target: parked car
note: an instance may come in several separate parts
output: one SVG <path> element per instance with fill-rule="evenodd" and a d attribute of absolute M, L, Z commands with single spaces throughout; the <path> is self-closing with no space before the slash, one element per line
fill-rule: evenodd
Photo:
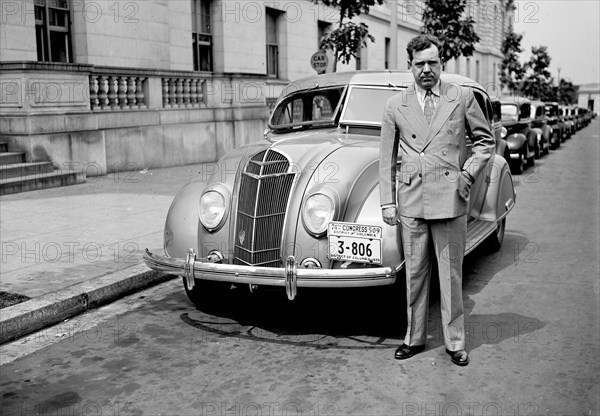
<path fill-rule="evenodd" d="M 531 100 L 531 107 L 530 111 L 532 119 L 531 127 L 536 132 L 537 138 L 537 145 L 535 149 L 535 157 L 540 158 L 543 154 L 549 154 L 551 133 L 551 128 L 548 124 L 548 119 L 545 113 L 545 105 L 543 101 Z"/>
<path fill-rule="evenodd" d="M 529 165 L 533 167 L 537 144 L 537 134 L 531 127 L 531 103 L 529 99 L 517 96 L 506 96 L 501 99 L 502 127 L 504 127 L 503 134 L 509 148 L 511 168 L 512 172 L 516 174 L 521 174 Z"/>
<path fill-rule="evenodd" d="M 579 111 L 580 108 L 576 105 L 573 105 L 571 108 L 574 124 L 575 122 L 576 129 L 577 131 L 581 130 L 584 126 L 583 125 L 583 121 Z"/>
<path fill-rule="evenodd" d="M 249 288 L 251 292 L 263 286 L 284 288 L 288 298 L 293 300 L 301 288 L 342 288 L 393 285 L 404 265 L 397 227 L 388 226 L 382 220 L 379 192 L 379 154 L 381 121 L 386 100 L 414 82 L 411 72 L 348 72 L 317 75 L 295 81 L 285 88 L 271 115 L 264 140 L 235 149 L 222 157 L 217 166 L 224 167 L 204 185 L 200 177 L 185 185 L 177 194 L 168 212 L 164 232 L 164 254 L 146 251 L 144 261 L 152 269 L 182 276 L 186 293 L 194 303 L 201 304 L 233 286 Z M 508 164 L 502 156 L 494 154 L 471 190 L 467 253 L 483 243 L 496 250 L 502 244 L 507 216 L 514 206 L 516 196 Z M 493 107 L 485 90 L 470 79 L 456 75 L 443 74 L 441 79 L 472 89 L 477 102 L 493 125 Z"/>
<path fill-rule="evenodd" d="M 567 135 L 567 138 L 571 137 L 575 132 L 575 123 L 573 122 L 573 118 L 570 114 L 570 107 L 566 105 L 559 105 L 559 119 L 563 120 L 565 134 Z"/>
<path fill-rule="evenodd" d="M 552 148 L 556 148 L 560 146 L 560 144 L 566 140 L 567 135 L 566 130 L 566 126 L 564 122 L 560 117 L 559 111 L 559 107 L 558 103 L 546 103 L 545 107 L 546 111 L 546 115 L 548 119 L 548 123 L 551 128 L 551 138 Z"/>

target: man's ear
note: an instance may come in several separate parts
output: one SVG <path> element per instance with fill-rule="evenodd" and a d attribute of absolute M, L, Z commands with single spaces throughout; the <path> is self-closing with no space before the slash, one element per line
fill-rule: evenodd
<path fill-rule="evenodd" d="M 411 61 L 409 60 L 407 60 L 407 68 L 410 69 L 411 69 Z"/>

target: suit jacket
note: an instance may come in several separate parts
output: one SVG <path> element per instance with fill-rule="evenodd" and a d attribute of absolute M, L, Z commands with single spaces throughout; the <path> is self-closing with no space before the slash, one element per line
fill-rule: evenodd
<path fill-rule="evenodd" d="M 495 150 L 495 140 L 485 116 L 474 96 L 471 88 L 441 81 L 439 98 L 432 121 L 428 124 L 418 100 L 414 84 L 389 99 L 386 104 L 382 122 L 380 153 L 380 205 L 396 205 L 398 215 L 415 218 L 432 219 L 452 218 L 467 214 L 469 202 L 458 193 L 460 183 L 470 179 L 462 171 L 468 172 L 475 181 Z M 467 129 L 471 131 L 472 149 L 467 148 Z"/>

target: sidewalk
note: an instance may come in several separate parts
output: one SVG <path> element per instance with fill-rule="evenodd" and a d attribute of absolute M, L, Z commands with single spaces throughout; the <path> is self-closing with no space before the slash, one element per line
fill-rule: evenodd
<path fill-rule="evenodd" d="M 33 299 L 0 310 L 0 343 L 16 338 L 147 286 L 163 281 L 166 277 L 147 268 L 141 259 L 146 247 L 156 252 L 162 251 L 163 229 L 168 209 L 179 188 L 204 172 L 202 164 L 178 167 L 128 172 L 90 178 L 83 184 L 8 195 L 0 197 L 0 291 L 28 296 Z"/>

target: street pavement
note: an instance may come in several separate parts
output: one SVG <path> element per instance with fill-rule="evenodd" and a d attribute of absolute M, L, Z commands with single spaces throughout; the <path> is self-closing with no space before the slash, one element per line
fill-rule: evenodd
<path fill-rule="evenodd" d="M 193 178 L 206 176 L 210 163 L 152 170 L 145 169 L 114 173 L 99 177 L 89 177 L 84 184 L 27 192 L 0 197 L 0 291 L 28 296 L 32 300 L 0 310 L 0 343 L 64 319 L 127 293 L 164 280 L 164 276 L 149 270 L 141 260 L 146 247 L 158 253 L 162 248 L 163 228 L 169 206 L 178 190 Z"/>
<path fill-rule="evenodd" d="M 180 280 L 169 281 L 0 347 L 0 388 L 4 415 L 212 415 L 363 415 L 600 415 L 600 312 L 599 308 L 600 192 L 600 124 L 597 120 L 515 179 L 518 203 L 508 217 L 504 246 L 495 254 L 477 250 L 465 259 L 463 287 L 468 350 L 471 361 L 467 367 L 453 366 L 444 350 L 437 290 L 432 291 L 426 351 L 402 362 L 392 357 L 403 336 L 405 311 L 392 287 L 375 290 L 302 290 L 291 303 L 282 292 L 249 294 L 238 289 L 214 306 L 194 307 L 185 296 Z"/>

